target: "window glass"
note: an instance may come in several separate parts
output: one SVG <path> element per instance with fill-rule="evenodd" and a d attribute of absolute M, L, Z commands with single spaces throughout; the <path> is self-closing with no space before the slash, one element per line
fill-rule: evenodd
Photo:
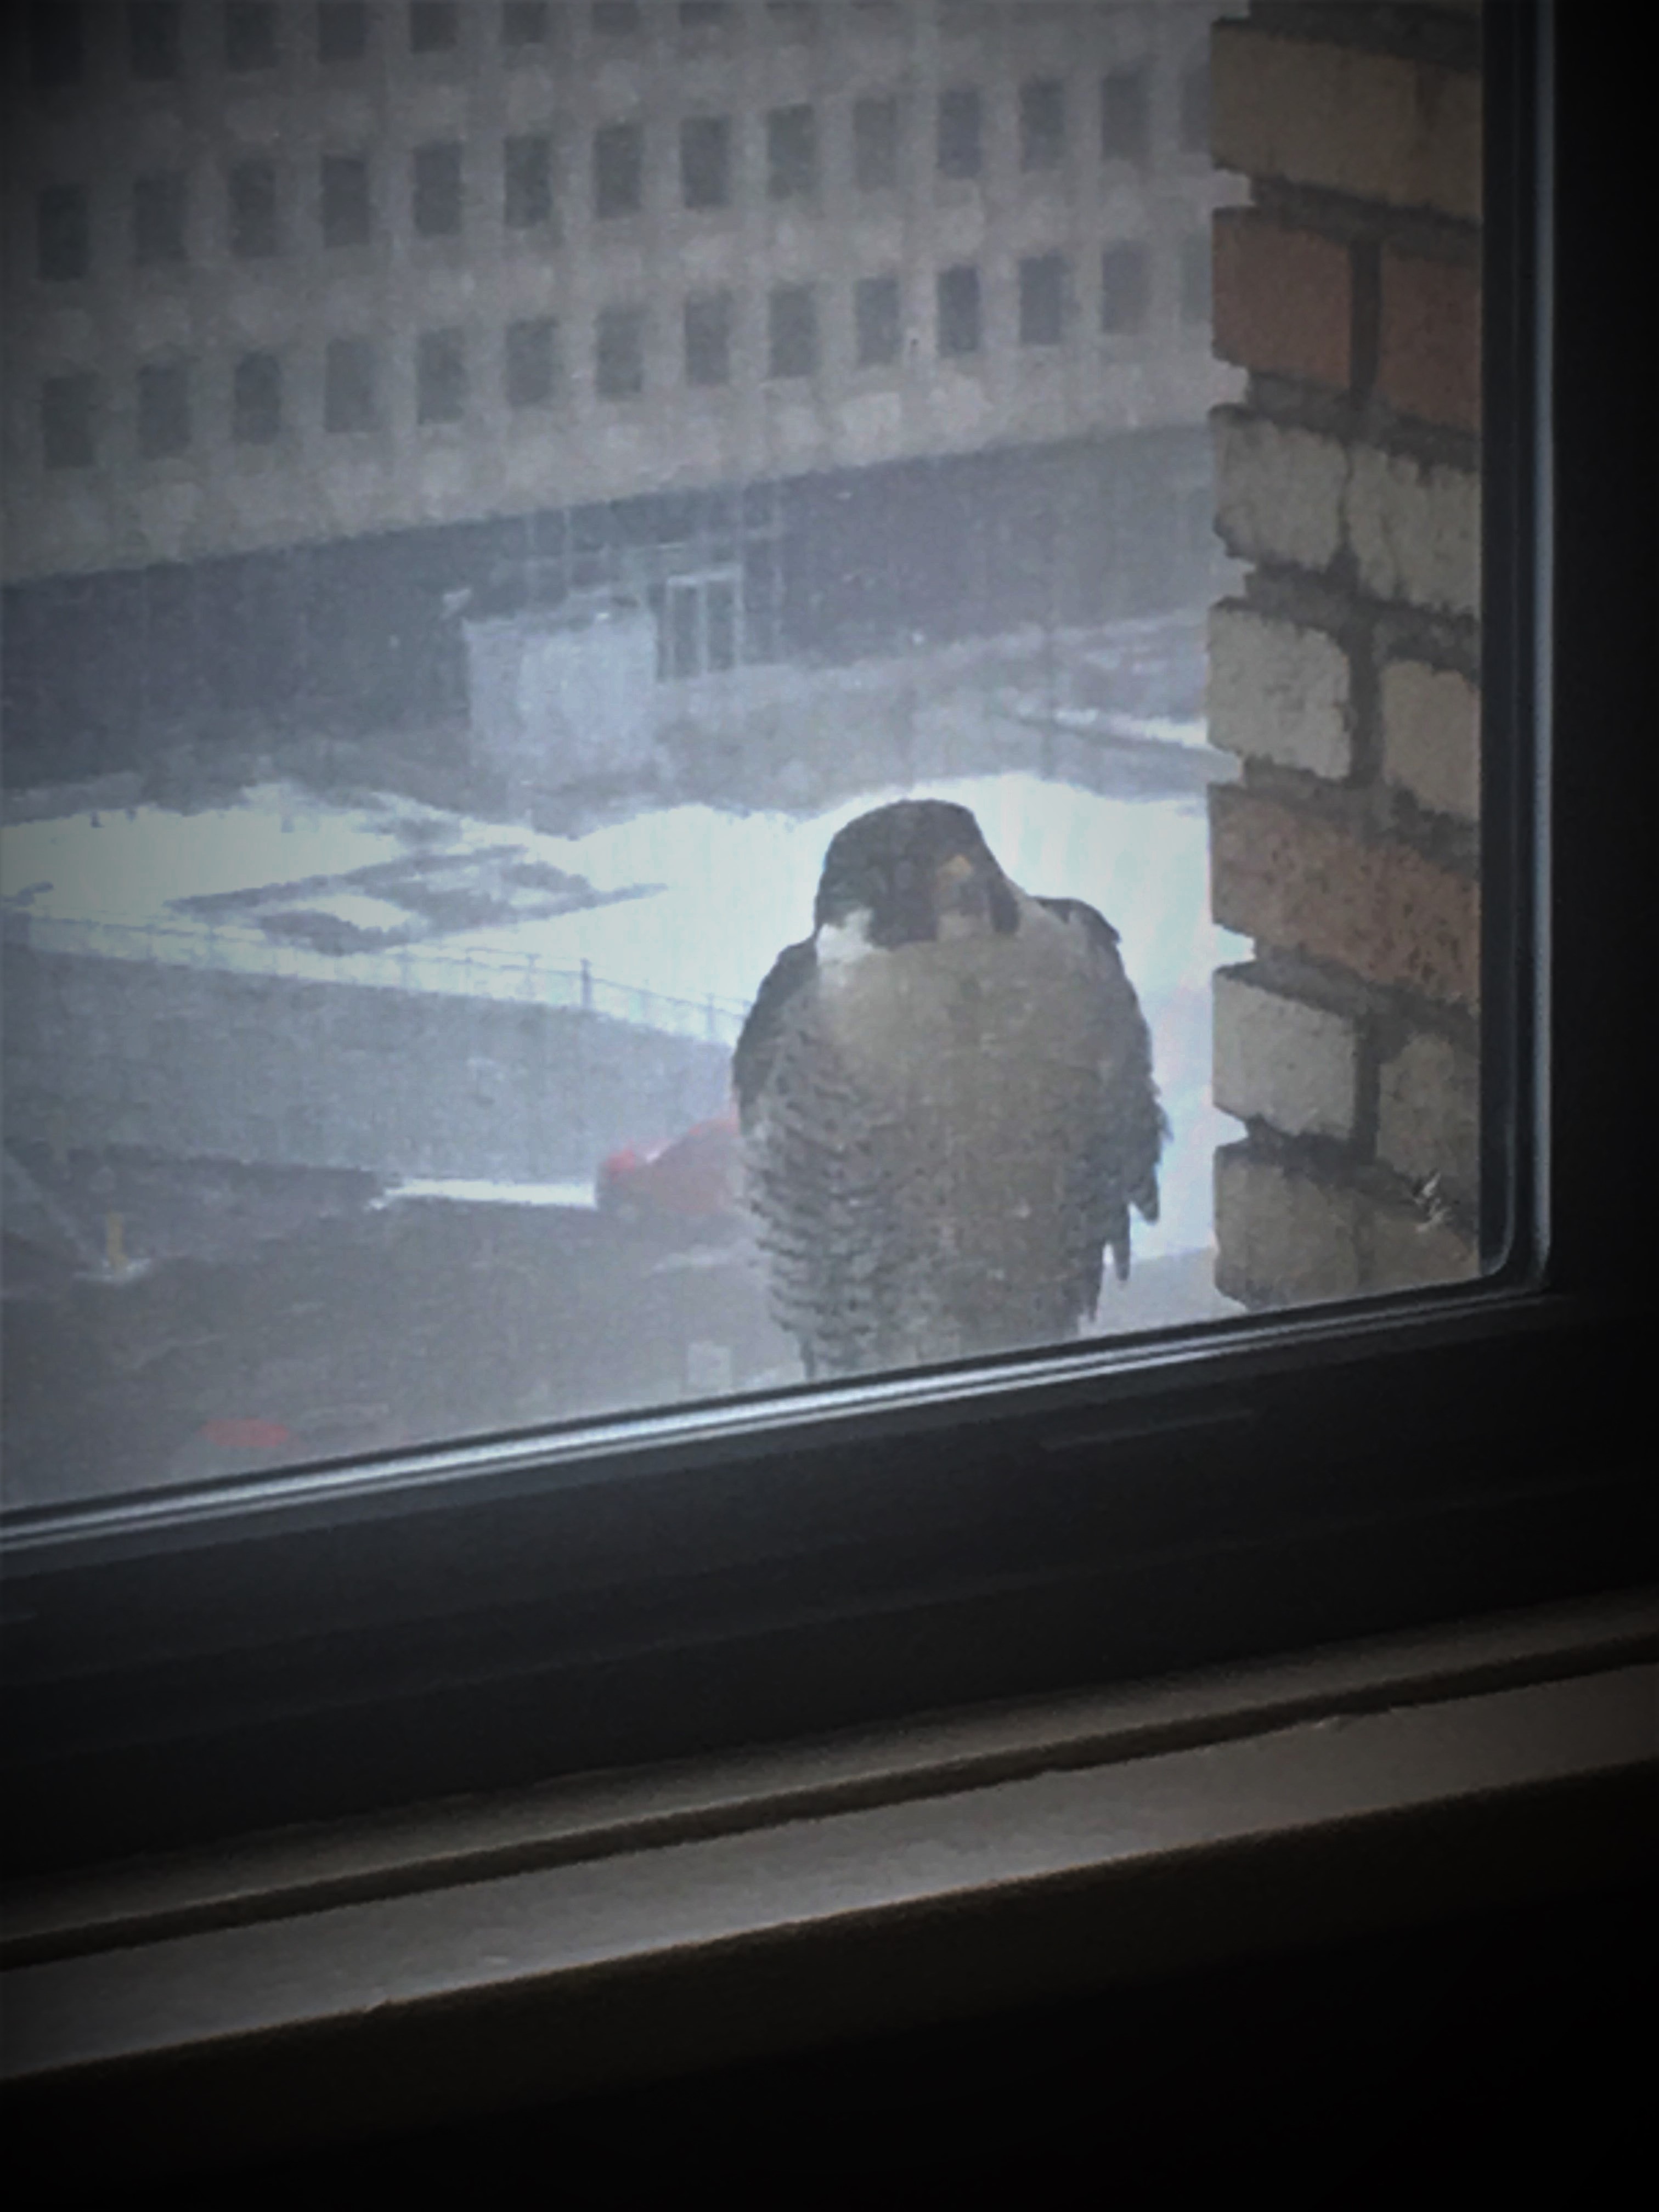
<path fill-rule="evenodd" d="M 1364 50 L 1286 16 L 1268 58 L 1304 91 L 1259 130 L 1261 30 L 1231 4 L 1054 10 L 1021 52 L 1006 9 L 552 9 L 507 3 L 470 34 L 457 8 L 306 10 L 296 77 L 227 76 L 273 64 L 283 11 L 215 11 L 194 81 L 191 16 L 123 10 L 108 94 L 145 117 L 92 175 L 46 137 L 20 151 L 25 239 L 5 367 L 24 413 L 6 493 L 5 1106 L 8 1482 L 23 1500 L 165 1486 L 1466 1279 L 1480 1187 L 1477 669 L 1478 210 L 1455 152 L 1477 82 L 1472 30 L 1393 53 L 1453 152 L 1398 180 L 1365 133 L 1320 134 L 1310 90 Z M 40 82 L 76 81 L 82 10 L 29 16 Z M 386 120 L 333 117 L 374 26 Z M 250 144 L 213 107 L 258 94 L 275 135 Z M 562 112 L 580 132 L 556 222 L 553 130 Z M 556 40 L 556 98 L 528 99 Z"/>

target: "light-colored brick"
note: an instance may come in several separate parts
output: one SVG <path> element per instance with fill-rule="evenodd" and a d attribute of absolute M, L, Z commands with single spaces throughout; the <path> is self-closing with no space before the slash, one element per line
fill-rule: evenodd
<path fill-rule="evenodd" d="M 1442 1036 L 1419 1032 L 1382 1066 L 1379 1095 L 1377 1152 L 1383 1162 L 1419 1188 L 1435 1179 L 1434 1193 L 1447 1201 L 1468 1204 L 1476 1196 L 1479 1171 L 1479 1070 L 1474 1056 Z"/>
<path fill-rule="evenodd" d="M 1377 597 L 1449 613 L 1472 614 L 1478 605 L 1480 506 L 1478 477 L 1474 474 L 1364 447 L 1354 449 L 1343 503 L 1345 528 L 1364 589 Z"/>
<path fill-rule="evenodd" d="M 1216 1287 L 1224 1295 L 1255 1307 L 1327 1302 L 1357 1296 L 1362 1289 L 1361 1202 L 1349 1187 L 1297 1173 L 1252 1154 L 1247 1145 L 1223 1147 L 1215 1156 Z"/>
<path fill-rule="evenodd" d="M 1222 972 L 1214 981 L 1213 1097 L 1218 1108 L 1242 1120 L 1262 1120 L 1288 1136 L 1316 1135 L 1346 1140 L 1353 1133 L 1357 1109 L 1358 1042 L 1353 1022 L 1331 1010 L 1275 992 L 1237 973 Z"/>
<path fill-rule="evenodd" d="M 1480 696 L 1467 678 L 1416 661 L 1401 660 L 1385 665 L 1381 680 L 1383 770 L 1386 779 L 1430 810 L 1474 822 L 1480 812 Z"/>
<path fill-rule="evenodd" d="M 1216 452 L 1218 532 L 1234 556 L 1243 559 L 1279 561 L 1320 572 L 1328 567 L 1341 546 L 1344 493 L 1348 474 L 1347 452 L 1336 440 L 1247 414 L 1239 409 L 1222 408 L 1212 415 Z"/>
<path fill-rule="evenodd" d="M 1478 220 L 1480 208 L 1480 81 L 1476 75 L 1338 44 L 1274 36 L 1249 23 L 1223 22 L 1212 33 L 1212 143 L 1215 158 L 1223 167 L 1330 189 L 1401 208 L 1426 208 L 1466 220 Z"/>
<path fill-rule="evenodd" d="M 1400 1290 L 1443 1282 L 1470 1279 L 1480 1273 L 1479 1254 L 1471 1241 L 1449 1223 L 1427 1215 L 1417 1215 L 1380 1206 L 1370 1207 L 1364 1226 L 1364 1289 L 1375 1291 Z"/>
<path fill-rule="evenodd" d="M 1225 750 L 1272 761 L 1339 780 L 1349 775 L 1353 755 L 1350 664 L 1344 650 L 1324 632 L 1264 617 L 1240 605 L 1223 604 L 1212 610 L 1209 624 L 1208 722 L 1211 742 Z"/>
<path fill-rule="evenodd" d="M 1213 224 L 1213 347 L 1218 357 L 1260 372 L 1303 378 L 1340 391 L 1352 380 L 1352 257 L 1349 246 L 1311 232 L 1271 222 L 1252 209 L 1223 209 Z"/>

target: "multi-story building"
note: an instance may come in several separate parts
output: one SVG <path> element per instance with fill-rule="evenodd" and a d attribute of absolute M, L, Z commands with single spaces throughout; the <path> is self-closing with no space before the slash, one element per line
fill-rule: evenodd
<path fill-rule="evenodd" d="M 544 0 L 46 0 L 12 19 L 8 69 L 5 449 L 13 759 L 79 771 L 242 715 L 388 728 L 453 695 L 457 651 L 436 612 L 461 591 L 552 595 L 629 580 L 656 607 L 666 677 L 793 651 L 859 651 L 894 623 L 927 633 L 1012 615 L 1063 569 L 1073 613 L 1107 605 L 1131 518 L 1146 598 L 1170 563 L 1208 547 L 1203 416 L 1219 387 L 1208 350 L 1208 222 L 1221 183 L 1207 160 L 1205 70 L 1211 0 L 1134 4 L 546 4 Z M 1036 501 L 1071 514 L 1042 582 L 1019 515 Z"/>

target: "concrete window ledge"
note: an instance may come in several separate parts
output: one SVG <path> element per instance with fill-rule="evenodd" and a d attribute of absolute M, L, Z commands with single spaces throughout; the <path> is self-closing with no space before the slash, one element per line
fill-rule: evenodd
<path fill-rule="evenodd" d="M 922 1723 L 878 1735 L 458 1803 L 17 1892 L 9 1899 L 0 1994 L 8 2025 L 4 2075 L 14 2118 L 50 2128 L 57 2151 L 96 2138 L 125 2170 L 315 2143 L 954 2016 L 1642 1875 L 1659 1839 L 1659 1593 L 1641 1593 L 1225 1673 Z"/>

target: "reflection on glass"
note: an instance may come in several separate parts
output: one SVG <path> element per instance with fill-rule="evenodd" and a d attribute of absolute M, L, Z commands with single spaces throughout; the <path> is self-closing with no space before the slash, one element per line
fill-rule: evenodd
<path fill-rule="evenodd" d="M 6 1192 L 10 1496 L 22 1503 L 186 1480 L 1214 1315 L 1212 1163 L 1237 1127 L 1211 1103 L 1212 976 L 1251 947 L 1211 921 L 1206 793 L 1238 768 L 1206 737 L 1206 611 L 1238 580 L 1213 535 L 1209 410 L 1244 381 L 1212 357 L 1196 240 L 1243 185 L 1183 152 L 1203 122 L 1212 5 L 1047 9 L 1011 44 L 998 10 L 478 9 L 416 9 L 395 39 L 363 8 L 321 6 L 309 45 L 242 8 L 209 100 L 192 46 L 143 101 L 179 106 L 175 168 L 87 167 L 84 100 L 118 122 L 132 86 L 42 48 L 55 88 L 20 136 L 38 242 L 7 325 L 23 458 L 9 473 Z M 778 956 L 827 925 L 811 956 L 846 998 L 817 1025 L 784 1006 L 782 1060 L 733 1093 L 732 1054 Z M 852 826 L 918 798 L 951 808 L 846 890 L 825 862 L 886 836 Z M 222 211 L 210 253 L 180 261 L 185 209 Z M 806 1271 L 817 1159 L 832 1231 Z M 70 277 L 116 319 L 60 315 Z M 771 1087 L 821 1083 L 822 1120 Z"/>

